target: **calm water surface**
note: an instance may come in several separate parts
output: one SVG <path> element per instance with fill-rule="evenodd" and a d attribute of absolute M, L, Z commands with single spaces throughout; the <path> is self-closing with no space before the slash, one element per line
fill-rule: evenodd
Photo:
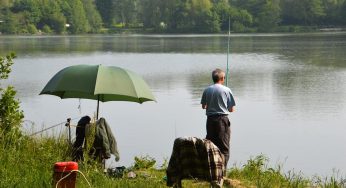
<path fill-rule="evenodd" d="M 69 117 L 75 118 L 84 115 L 93 115 L 96 108 L 96 101 L 72 99 L 61 100 L 57 97 L 38 94 L 51 77 L 62 68 L 77 64 L 94 64 L 113 65 L 129 69 L 141 74 L 148 83 L 157 99 L 157 103 L 149 102 L 142 104 L 123 102 L 113 102 L 101 103 L 100 113 L 110 124 L 116 137 L 121 156 L 120 162 L 109 160 L 108 165 L 132 165 L 134 156 L 149 155 L 157 159 L 159 166 L 164 159 L 170 157 L 174 139 L 181 136 L 191 136 L 204 137 L 206 117 L 199 103 L 202 91 L 211 83 L 210 74 L 214 68 L 226 68 L 227 37 L 220 35 L 129 35 L 105 36 L 93 35 L 86 36 L 28 37 L 0 37 L 0 52 L 4 54 L 9 51 L 15 51 L 17 56 L 11 77 L 6 83 L 14 85 L 18 91 L 18 96 L 25 114 L 25 129 L 30 133 L 63 121 Z M 346 138 L 346 33 L 325 33 L 321 34 L 275 35 L 231 35 L 230 72 L 230 86 L 237 100 L 237 111 L 230 116 L 232 125 L 231 154 L 230 164 L 242 165 L 252 156 L 264 154 L 270 158 L 271 164 L 284 164 L 285 171 L 292 170 L 296 172 L 302 171 L 306 175 L 332 175 L 335 169 L 345 176 Z M 58 126 L 54 134 L 65 133 L 65 126 Z"/>

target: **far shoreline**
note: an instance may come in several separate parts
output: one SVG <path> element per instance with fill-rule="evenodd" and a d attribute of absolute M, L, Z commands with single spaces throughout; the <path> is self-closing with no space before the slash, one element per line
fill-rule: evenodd
<path fill-rule="evenodd" d="M 342 34 L 346 34 L 346 28 L 322 28 L 317 31 L 301 32 L 245 32 L 241 33 L 237 32 L 230 32 L 230 34 L 224 32 L 222 33 L 125 33 L 127 32 L 119 33 L 96 33 L 66 34 L 0 34 L 0 38 L 10 38 L 14 37 L 27 38 L 44 38 L 48 37 L 51 38 L 58 37 L 56 38 L 65 37 L 76 37 L 93 36 L 98 37 L 96 36 L 105 37 L 122 36 L 137 37 L 135 36 L 142 37 L 140 36 L 155 37 L 165 37 L 169 38 L 180 37 L 225 37 L 229 36 L 232 37 L 246 37 L 257 36 L 264 37 L 269 36 L 267 37 L 276 36 L 290 36 L 295 35 L 293 36 L 305 35 L 309 34 L 310 35 L 325 35 Z"/>
<path fill-rule="evenodd" d="M 66 32 L 60 33 L 53 33 L 55 32 L 47 33 L 43 32 L 39 30 L 35 33 L 23 33 L 9 34 L 0 32 L 0 36 L 70 36 L 93 35 L 98 35 L 102 36 L 113 35 L 143 35 L 148 36 L 152 35 L 169 36 L 187 36 L 191 35 L 208 36 L 224 36 L 230 34 L 231 36 L 236 35 L 257 35 L 261 36 L 278 34 L 279 35 L 301 34 L 314 33 L 339 33 L 346 32 L 346 26 L 333 26 L 329 27 L 317 26 L 312 26 L 290 25 L 283 25 L 270 29 L 269 31 L 265 32 L 258 31 L 258 28 L 249 28 L 242 32 L 222 30 L 223 31 L 213 33 L 199 32 L 190 32 L 168 31 L 170 30 L 162 31 L 157 31 L 150 28 L 125 28 L 121 27 L 107 28 L 102 28 L 99 32 L 93 33 L 78 33 L 74 34 Z"/>

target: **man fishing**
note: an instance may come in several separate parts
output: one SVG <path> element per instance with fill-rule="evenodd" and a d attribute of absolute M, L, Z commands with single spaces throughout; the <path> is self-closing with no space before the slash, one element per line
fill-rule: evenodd
<path fill-rule="evenodd" d="M 225 72 L 220 69 L 215 69 L 212 73 L 212 77 L 214 84 L 206 88 L 203 93 L 201 100 L 202 108 L 206 110 L 207 119 L 206 128 L 207 132 L 206 139 L 210 140 L 219 148 L 225 159 L 224 164 L 226 169 L 229 158 L 230 140 L 230 132 L 231 134 L 230 126 L 230 122 L 228 116 L 230 113 L 235 111 L 235 101 L 232 94 L 231 89 L 223 85 L 225 82 Z"/>

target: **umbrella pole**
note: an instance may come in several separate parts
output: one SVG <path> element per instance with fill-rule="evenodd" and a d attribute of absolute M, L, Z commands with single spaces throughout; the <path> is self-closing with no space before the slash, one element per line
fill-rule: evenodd
<path fill-rule="evenodd" d="M 97 105 L 97 109 L 96 120 L 98 120 L 99 112 L 99 103 L 100 95 L 98 95 Z"/>

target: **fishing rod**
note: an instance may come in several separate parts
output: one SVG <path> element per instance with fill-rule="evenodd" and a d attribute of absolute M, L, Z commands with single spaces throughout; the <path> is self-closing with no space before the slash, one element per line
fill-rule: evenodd
<path fill-rule="evenodd" d="M 226 85 L 228 88 L 228 84 L 229 70 L 229 59 L 230 43 L 230 18 L 229 16 L 228 29 L 228 40 L 227 47 L 228 45 L 227 52 L 227 60 L 226 75 Z"/>

